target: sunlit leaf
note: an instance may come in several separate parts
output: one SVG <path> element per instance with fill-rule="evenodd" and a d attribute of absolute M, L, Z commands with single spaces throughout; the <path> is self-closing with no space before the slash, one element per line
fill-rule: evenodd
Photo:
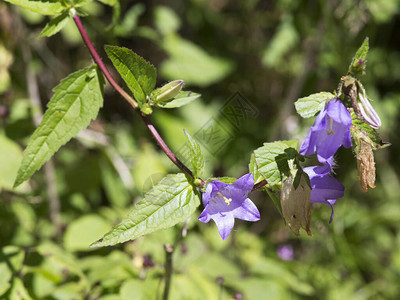
<path fill-rule="evenodd" d="M 119 73 L 129 88 L 133 93 L 140 106 L 146 102 L 146 97 L 150 95 L 155 86 L 156 80 L 156 70 L 154 66 L 138 55 L 129 49 L 115 46 L 106 45 L 105 50 L 108 56 Z"/>
<path fill-rule="evenodd" d="M 162 229 L 171 227 L 180 222 L 182 222 L 192 215 L 200 203 L 198 195 L 191 184 L 187 180 L 184 174 L 170 174 L 157 183 L 150 191 L 145 194 L 145 198 L 135 206 L 126 219 L 119 224 L 115 226 L 101 239 L 95 242 L 90 246 L 94 247 L 109 246 L 135 239 L 140 236 Z"/>
<path fill-rule="evenodd" d="M 297 112 L 304 118 L 308 118 L 313 116 L 321 110 L 324 106 L 327 101 L 335 98 L 335 97 L 332 93 L 326 92 L 321 92 L 319 93 L 313 94 L 303 98 L 298 99 L 295 103 L 295 107 Z"/>
<path fill-rule="evenodd" d="M 38 13 L 45 15 L 57 15 L 61 13 L 66 7 L 64 6 L 62 1 L 56 0 L 4 0 L 6 1 L 16 5 L 18 5 Z"/>
<path fill-rule="evenodd" d="M 92 119 L 96 118 L 99 110 L 103 103 L 102 92 L 102 78 L 96 66 L 92 66 L 71 74 L 67 78 L 63 79 L 59 85 L 54 88 L 54 95 L 48 104 L 48 108 L 41 123 L 32 136 L 24 152 L 22 162 L 14 186 L 17 186 L 27 179 L 45 163 L 60 147 L 66 143 L 82 129 L 86 128 Z"/>
<path fill-rule="evenodd" d="M 53 35 L 60 31 L 66 25 L 70 18 L 68 12 L 66 12 L 59 16 L 58 16 L 50 21 L 45 27 L 39 35 L 40 37 L 44 37 L 46 36 L 48 37 Z"/>

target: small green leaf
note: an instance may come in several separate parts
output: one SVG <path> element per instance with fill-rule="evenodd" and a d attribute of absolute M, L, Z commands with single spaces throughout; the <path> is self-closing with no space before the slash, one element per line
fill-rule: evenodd
<path fill-rule="evenodd" d="M 156 105 L 163 108 L 173 108 L 180 107 L 189 103 L 193 101 L 201 96 L 200 94 L 188 91 L 181 91 L 174 99 L 167 103 L 157 103 Z"/>
<path fill-rule="evenodd" d="M 154 66 L 138 55 L 129 49 L 115 46 L 106 45 L 105 50 L 108 56 L 119 73 L 129 88 L 133 93 L 140 107 L 146 102 L 146 97 L 150 95 L 155 86 L 156 80 L 156 70 Z"/>
<path fill-rule="evenodd" d="M 4 0 L 6 1 L 13 4 L 18 5 L 43 15 L 58 15 L 62 13 L 62 12 L 66 7 L 64 6 L 62 1 L 54 0 Z"/>
<path fill-rule="evenodd" d="M 184 131 L 187 143 L 189 150 L 191 165 L 194 178 L 198 178 L 202 175 L 204 168 L 204 159 L 203 154 L 199 145 L 196 140 L 192 137 L 190 135 L 185 129 Z"/>
<path fill-rule="evenodd" d="M 54 88 L 54 95 L 48 104 L 48 108 L 41 123 L 32 136 L 23 154 L 23 158 L 14 185 L 17 186 L 27 179 L 45 163 L 60 147 L 66 143 L 81 130 L 87 127 L 92 119 L 96 118 L 99 110 L 103 103 L 102 92 L 102 88 L 103 80 L 96 66 L 92 66 L 71 74 L 67 78 L 63 79 L 59 85 Z"/>
<path fill-rule="evenodd" d="M 280 183 L 281 179 L 281 173 L 285 171 L 289 171 L 288 160 L 292 154 L 289 148 L 298 149 L 298 140 L 290 140 L 288 141 L 279 141 L 270 143 L 266 143 L 261 147 L 255 150 L 250 162 L 249 169 L 254 176 L 255 184 L 265 179 L 267 180 L 268 184 L 271 188 L 276 185 Z"/>
<path fill-rule="evenodd" d="M 60 31 L 68 22 L 70 18 L 69 14 L 70 13 L 66 12 L 61 15 L 58 16 L 50 21 L 45 27 L 39 35 L 39 37 L 43 37 L 47 36 L 48 37 L 53 35 Z"/>
<path fill-rule="evenodd" d="M 335 95 L 331 93 L 327 92 L 321 92 L 319 93 L 313 94 L 303 98 L 298 99 L 295 103 L 295 107 L 297 112 L 304 118 L 308 118 L 313 116 L 321 110 L 324 106 L 326 102 L 335 98 Z"/>
<path fill-rule="evenodd" d="M 353 76 L 357 77 L 363 74 L 366 67 L 366 60 L 369 48 L 369 39 L 367 36 L 363 42 L 363 43 L 357 51 L 349 67 L 348 73 Z"/>
<path fill-rule="evenodd" d="M 165 177 L 150 190 L 142 201 L 138 203 L 125 219 L 119 224 L 115 226 L 101 239 L 93 243 L 90 247 L 100 247 L 113 245 L 135 239 L 140 236 L 171 227 L 180 222 L 183 222 L 195 212 L 200 203 L 199 196 L 187 179 L 184 174 L 170 174 Z"/>

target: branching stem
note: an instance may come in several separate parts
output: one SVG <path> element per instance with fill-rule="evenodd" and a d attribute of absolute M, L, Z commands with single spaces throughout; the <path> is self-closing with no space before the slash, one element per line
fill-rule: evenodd
<path fill-rule="evenodd" d="M 141 117 L 144 122 L 151 133 L 156 140 L 158 144 L 164 152 L 175 165 L 181 170 L 191 177 L 194 178 L 193 174 L 189 168 L 174 155 L 174 154 L 168 147 L 148 117 L 143 114 L 139 109 L 137 101 L 124 91 L 122 87 L 117 83 L 108 70 L 101 59 L 89 37 L 78 15 L 76 13 L 73 17 L 75 23 L 81 35 L 84 42 L 88 48 L 91 55 L 94 61 L 98 66 L 110 84 L 133 108 Z M 263 181 L 254 186 L 253 190 L 263 186 L 267 183 Z"/>

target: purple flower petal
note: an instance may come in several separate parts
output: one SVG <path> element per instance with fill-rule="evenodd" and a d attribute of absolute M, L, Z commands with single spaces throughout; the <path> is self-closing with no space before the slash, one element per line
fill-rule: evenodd
<path fill-rule="evenodd" d="M 229 214 L 225 215 L 219 214 L 221 215 L 216 214 L 212 217 L 216 224 L 221 237 L 224 240 L 228 237 L 230 233 L 233 228 L 234 224 L 234 218 L 233 216 Z"/>
<path fill-rule="evenodd" d="M 300 154 L 305 155 L 310 155 L 316 152 L 319 162 L 324 163 L 331 159 L 341 145 L 347 148 L 351 147 L 351 138 L 350 129 L 352 120 L 349 112 L 340 100 L 335 99 L 328 102 L 317 117 L 314 124 L 311 128 L 309 133 L 300 149 Z"/>
<path fill-rule="evenodd" d="M 245 199 L 242 205 L 233 211 L 233 214 L 234 218 L 241 219 L 247 221 L 256 221 L 260 220 L 260 214 L 257 208 L 252 201 L 248 198 L 246 199 Z"/>
<path fill-rule="evenodd" d="M 309 175 L 312 190 L 311 191 L 311 203 L 321 203 L 326 204 L 330 206 L 332 211 L 330 220 L 330 224 L 332 221 L 334 212 L 332 206 L 336 201 L 336 199 L 343 197 L 345 188 L 342 183 L 329 175 L 331 167 L 329 163 L 325 164 L 327 165 L 310 167 L 303 168 L 303 171 Z"/>
<path fill-rule="evenodd" d="M 219 181 L 213 181 L 209 183 L 203 195 L 203 203 L 205 207 L 198 219 L 202 222 L 206 223 L 213 219 L 217 226 L 219 232 L 222 238 L 226 239 L 229 235 L 234 225 L 234 218 L 242 219 L 248 221 L 257 221 L 261 218 L 257 208 L 247 196 L 252 190 L 254 183 L 254 179 L 252 174 L 246 174 L 231 184 L 227 184 Z"/>

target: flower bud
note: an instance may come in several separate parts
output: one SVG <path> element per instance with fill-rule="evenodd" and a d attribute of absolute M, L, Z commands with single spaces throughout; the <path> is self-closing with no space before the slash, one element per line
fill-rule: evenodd
<path fill-rule="evenodd" d="M 170 82 L 165 85 L 162 87 L 153 91 L 152 94 L 152 100 L 156 103 L 166 103 L 170 101 L 175 97 L 176 97 L 181 90 L 183 86 L 184 82 L 183 80 L 177 80 Z"/>
<path fill-rule="evenodd" d="M 281 201 L 282 213 L 285 220 L 288 225 L 293 232 L 298 236 L 300 228 L 303 228 L 307 233 L 310 237 L 312 235 L 310 230 L 311 214 L 311 189 L 307 182 L 304 174 L 302 174 L 300 180 L 298 187 L 295 189 L 293 177 L 291 176 L 286 179 L 282 184 L 281 197 Z"/>
<path fill-rule="evenodd" d="M 144 115 L 150 115 L 153 111 L 149 103 L 145 103 L 142 107 L 141 110 Z"/>

